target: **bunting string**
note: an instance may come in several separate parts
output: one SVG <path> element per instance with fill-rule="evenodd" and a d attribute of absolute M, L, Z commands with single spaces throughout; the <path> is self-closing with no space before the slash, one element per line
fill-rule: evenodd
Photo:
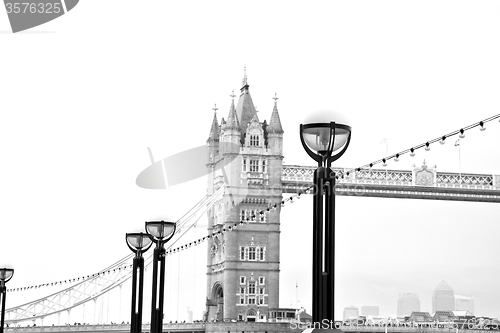
<path fill-rule="evenodd" d="M 348 176 L 353 172 L 359 172 L 363 170 L 371 168 L 376 165 L 382 163 L 385 167 L 390 159 L 398 162 L 400 157 L 406 154 L 410 154 L 411 157 L 415 156 L 415 152 L 419 149 L 423 148 L 427 151 L 429 151 L 431 145 L 437 143 L 444 144 L 447 138 L 452 137 L 458 135 L 460 139 L 465 138 L 465 132 L 477 127 L 483 132 L 486 128 L 485 124 L 494 120 L 498 118 L 500 122 L 500 114 L 496 115 L 467 126 L 455 131 L 449 133 L 428 141 L 424 143 L 414 146 L 395 154 L 391 155 L 385 157 L 370 163 L 361 166 L 357 168 L 349 169 L 345 172 L 345 175 Z M 337 178 L 344 177 L 342 176 L 337 176 Z"/>
<path fill-rule="evenodd" d="M 314 187 L 311 186 L 301 191 L 298 192 L 293 195 L 275 203 L 253 215 L 220 230 L 178 247 L 166 250 L 165 255 L 171 255 L 200 244 L 219 235 L 235 230 L 237 227 L 257 220 L 257 215 L 261 216 L 275 210 L 279 207 L 283 207 L 287 203 L 293 203 L 294 198 L 300 199 L 301 195 L 309 192 Z M 113 269 L 105 270 L 93 274 L 70 279 L 63 280 L 24 287 L 6 289 L 9 292 L 16 292 L 60 285 L 71 283 L 81 282 L 95 278 L 118 271 L 130 269 L 134 266 L 131 264 L 127 264 Z"/>
<path fill-rule="evenodd" d="M 382 163 L 385 165 L 390 160 L 398 161 L 401 156 L 408 154 L 413 157 L 417 150 L 423 148 L 428 151 L 431 145 L 437 143 L 444 144 L 446 139 L 458 135 L 461 139 L 465 138 L 465 133 L 470 130 L 477 127 L 482 131 L 486 129 L 485 124 L 496 119 L 500 119 L 500 114 L 491 117 L 441 136 L 418 145 L 411 147 L 407 149 L 353 169 L 348 169 L 344 174 L 348 176 L 353 172 L 359 172 L 363 170 L 371 168 L 376 165 Z M 102 276 L 114 272 L 132 268 L 132 264 L 119 267 L 80 277 L 25 287 L 6 289 L 10 292 L 14 292 L 66 284 L 69 283 L 81 282 Z M 253 215 L 236 223 L 191 242 L 185 244 L 172 249 L 167 249 L 165 255 L 169 255 L 174 254 L 200 244 L 209 239 L 216 237 L 225 233 L 230 232 L 247 223 L 256 221 L 257 216 Z M 314 186 L 311 186 L 299 191 L 293 195 L 271 205 L 266 209 L 259 211 L 257 215 L 261 216 L 277 209 L 279 205 L 281 208 L 287 203 L 293 203 L 294 198 L 300 199 L 301 195 L 310 193 Z M 345 175 L 337 175 L 336 178 L 343 178 Z"/>

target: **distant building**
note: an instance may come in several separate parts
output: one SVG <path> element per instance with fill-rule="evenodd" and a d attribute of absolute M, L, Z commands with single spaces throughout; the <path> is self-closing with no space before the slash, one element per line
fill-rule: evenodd
<path fill-rule="evenodd" d="M 420 301 L 417 293 L 401 293 L 400 292 L 399 297 L 397 304 L 397 316 L 399 317 L 410 316 L 412 312 L 419 312 L 420 310 Z"/>
<path fill-rule="evenodd" d="M 454 313 L 455 312 L 449 311 L 436 311 L 434 314 L 432 319 L 435 321 L 444 322 L 448 322 L 456 320 L 457 318 Z"/>
<path fill-rule="evenodd" d="M 453 314 L 457 317 L 462 318 L 473 317 L 473 313 L 470 312 L 465 310 L 458 310 L 454 311 L 453 310 Z"/>
<path fill-rule="evenodd" d="M 441 281 L 433 292 L 432 304 L 433 306 L 433 312 L 440 311 L 455 311 L 455 297 L 453 289 L 444 281 Z"/>
<path fill-rule="evenodd" d="M 358 319 L 359 317 L 359 312 L 358 308 L 354 306 L 349 306 L 351 307 L 345 307 L 344 309 L 343 316 L 343 320 L 345 321 L 351 319 Z"/>
<path fill-rule="evenodd" d="M 455 295 L 455 310 L 460 311 L 467 311 L 471 313 L 472 315 L 474 312 L 474 297 L 471 295 Z"/>
<path fill-rule="evenodd" d="M 409 318 L 409 321 L 412 322 L 428 322 L 432 321 L 432 318 L 428 312 L 412 312 L 412 313 Z"/>
<path fill-rule="evenodd" d="M 379 316 L 379 306 L 361 306 L 361 316 Z"/>

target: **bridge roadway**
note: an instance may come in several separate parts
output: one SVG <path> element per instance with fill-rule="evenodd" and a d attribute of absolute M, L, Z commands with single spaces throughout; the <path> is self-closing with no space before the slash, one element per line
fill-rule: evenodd
<path fill-rule="evenodd" d="M 400 170 L 370 169 L 347 173 L 347 169 L 332 168 L 339 178 L 336 182 L 336 194 L 346 196 L 357 196 L 399 198 L 426 199 L 483 202 L 493 202 L 500 203 L 500 175 L 484 174 L 437 172 L 435 168 L 431 168 L 424 164 L 422 167 L 416 167 L 410 171 Z M 313 185 L 313 175 L 316 167 L 289 165 L 283 165 L 282 178 L 283 193 L 297 193 Z M 252 178 L 260 176 L 247 173 L 246 178 L 251 182 L 256 183 Z"/>
<path fill-rule="evenodd" d="M 163 333 L 176 332 L 212 333 L 298 333 L 307 328 L 306 323 L 296 324 L 289 322 L 212 322 L 210 323 L 201 322 L 197 323 L 163 323 Z M 11 327 L 5 329 L 5 333 L 72 333 L 76 332 L 81 333 L 130 333 L 130 325 L 126 324 L 113 324 L 111 325 L 76 325 L 54 326 Z M 477 333 L 489 331 L 489 330 L 445 328 L 392 327 L 366 326 L 343 326 L 339 328 L 344 332 L 361 333 Z M 150 329 L 149 324 L 144 324 L 142 332 L 149 332 Z"/>

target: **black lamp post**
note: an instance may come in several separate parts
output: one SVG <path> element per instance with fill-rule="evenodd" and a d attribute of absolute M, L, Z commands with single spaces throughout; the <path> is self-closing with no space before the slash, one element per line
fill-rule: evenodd
<path fill-rule="evenodd" d="M 130 333 L 142 333 L 142 316 L 143 294 L 144 272 L 144 259 L 142 254 L 148 250 L 152 246 L 152 241 L 147 234 L 140 232 L 142 233 L 126 233 L 126 242 L 131 251 L 135 253 L 135 256 L 133 260 L 132 293 L 131 314 L 131 320 Z"/>
<path fill-rule="evenodd" d="M 156 244 L 153 257 L 153 270 L 151 320 L 151 324 L 150 333 L 162 333 L 163 315 L 164 291 L 165 271 L 165 251 L 164 244 L 168 242 L 174 235 L 176 228 L 176 224 L 173 222 L 167 222 L 163 221 L 156 221 L 146 222 L 145 226 L 148 234 L 152 241 Z M 161 268 L 157 268 L 159 264 Z"/>
<path fill-rule="evenodd" d="M 0 285 L 1 305 L 1 314 L 0 333 L 4 333 L 5 306 L 6 302 L 6 288 L 5 284 L 12 278 L 14 273 L 14 269 L 10 268 L 0 268 Z"/>
<path fill-rule="evenodd" d="M 318 162 L 318 167 L 314 173 L 313 224 L 313 278 L 312 319 L 313 323 L 318 323 L 324 320 L 334 322 L 334 296 L 335 232 L 335 174 L 330 167 L 332 162 L 344 154 L 350 142 L 351 136 L 351 126 L 331 122 L 329 123 L 312 123 L 300 125 L 300 136 L 301 142 L 308 155 Z"/>

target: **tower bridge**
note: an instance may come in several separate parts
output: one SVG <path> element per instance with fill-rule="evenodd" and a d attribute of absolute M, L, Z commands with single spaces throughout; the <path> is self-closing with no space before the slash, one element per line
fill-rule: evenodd
<path fill-rule="evenodd" d="M 280 208 L 263 215 L 255 214 L 281 202 L 289 195 L 312 190 L 314 166 L 283 165 L 283 130 L 279 115 L 276 97 L 269 121 L 259 119 L 249 92 L 249 86 L 245 75 L 237 104 L 233 93 L 227 119 L 222 118 L 220 124 L 215 112 L 207 142 L 209 174 L 207 188 L 207 196 L 188 216 L 199 216 L 206 213 L 208 218 L 208 239 L 207 254 L 206 309 L 203 322 L 184 324 L 164 324 L 163 332 L 294 332 L 290 327 L 290 323 L 276 323 L 270 310 L 279 308 L 280 236 Z M 411 170 L 365 169 L 353 172 L 342 168 L 333 168 L 337 176 L 335 190 L 337 195 L 352 196 L 446 200 L 500 203 L 500 175 L 440 172 L 425 163 Z M 13 326 L 6 331 L 19 332 L 63 332 L 80 331 L 93 332 L 116 331 L 129 331 L 129 325 L 92 325 L 14 328 L 16 323 L 38 319 L 63 312 L 85 304 L 129 280 L 131 274 L 119 270 L 107 279 L 94 275 L 56 294 L 7 310 L 6 322 Z M 415 328 L 342 327 L 344 331 L 363 332 L 386 332 L 421 331 Z M 250 216 L 257 216 L 257 220 L 238 225 Z M 183 220 L 183 230 L 189 230 L 189 224 Z M 445 329 L 427 329 L 436 332 L 450 331 Z M 149 325 L 143 325 L 143 331 L 149 331 Z M 110 266 L 113 272 L 119 266 Z M 120 264 L 132 257 L 128 255 Z"/>

